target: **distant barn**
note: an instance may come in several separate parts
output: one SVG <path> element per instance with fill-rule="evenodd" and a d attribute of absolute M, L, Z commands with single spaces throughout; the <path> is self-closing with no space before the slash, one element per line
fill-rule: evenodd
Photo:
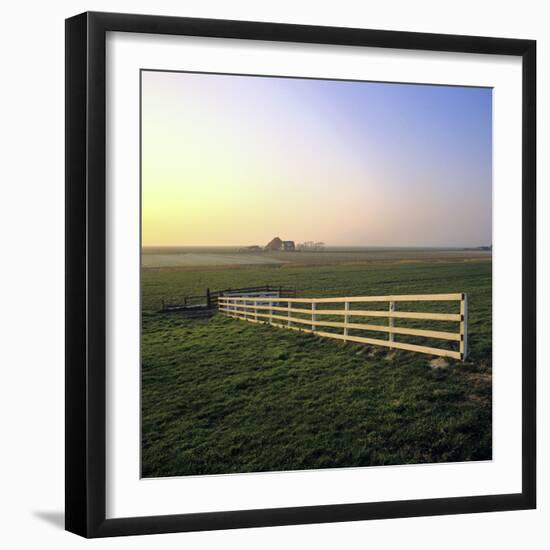
<path fill-rule="evenodd" d="M 282 249 L 282 245 L 283 241 L 278 237 L 274 237 L 264 248 L 265 250 L 270 251 L 278 251 Z"/>
<path fill-rule="evenodd" d="M 283 241 L 278 237 L 274 237 L 264 248 L 264 250 L 269 251 L 295 251 L 296 247 L 294 241 Z"/>

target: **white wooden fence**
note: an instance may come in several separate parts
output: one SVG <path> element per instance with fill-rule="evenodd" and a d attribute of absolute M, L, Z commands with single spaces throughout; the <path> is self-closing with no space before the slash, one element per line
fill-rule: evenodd
<path fill-rule="evenodd" d="M 459 359 L 464 361 L 467 355 L 467 296 L 464 292 L 452 294 L 437 294 L 316 298 L 292 298 L 245 296 L 220 296 L 218 302 L 219 311 L 228 316 L 256 323 L 267 323 L 276 327 L 298 330 L 324 337 L 385 347 Z M 428 312 L 422 311 L 400 311 L 395 305 L 401 302 L 459 302 L 459 311 L 455 313 Z M 396 325 L 394 321 L 401 319 L 451 322 L 458 324 L 458 330 L 453 332 L 428 328 L 414 328 Z M 449 349 L 396 341 L 397 335 L 403 335 L 455 342 L 455 349 Z M 359 322 L 353 322 L 355 318 L 386 318 L 389 322 L 384 325 Z M 358 331 L 380 332 L 387 333 L 387 339 L 367 337 L 356 335 Z M 355 309 L 359 304 L 388 303 L 387 309 Z M 321 331 L 317 327 L 341 328 L 343 332 L 331 332 Z M 341 308 L 327 309 L 330 304 L 335 304 Z M 344 321 L 326 320 L 336 316 Z"/>

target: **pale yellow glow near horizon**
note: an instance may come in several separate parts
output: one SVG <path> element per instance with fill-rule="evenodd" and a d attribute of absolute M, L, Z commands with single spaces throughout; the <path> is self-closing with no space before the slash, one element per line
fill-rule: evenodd
<path fill-rule="evenodd" d="M 353 224 L 349 219 L 345 225 L 343 216 L 361 219 L 368 214 L 372 227 L 376 225 L 376 212 L 357 196 L 357 190 L 350 189 L 340 194 L 334 187 L 334 175 L 316 171 L 312 175 L 300 162 L 317 163 L 323 159 L 296 157 L 284 141 L 274 142 L 261 135 L 233 131 L 236 127 L 223 120 L 213 120 L 208 113 L 198 113 L 169 102 L 170 112 L 153 92 L 148 96 L 144 92 L 142 190 L 142 241 L 144 246 L 211 245 L 241 245 L 264 244 L 277 235 L 284 239 L 303 240 L 324 240 L 328 234 L 335 237 L 345 234 Z M 157 99 L 155 109 L 148 110 L 148 98 Z M 295 151 L 300 149 L 300 143 L 292 145 Z M 272 166 L 283 161 L 286 166 Z"/>
<path fill-rule="evenodd" d="M 333 91 L 329 84 L 319 92 L 314 83 L 296 80 L 148 72 L 142 74 L 142 246 L 183 246 L 264 245 L 275 236 L 294 241 L 322 241 L 332 245 L 388 245 L 485 244 L 490 233 L 490 179 L 488 196 L 486 191 L 485 172 L 466 174 L 465 162 L 454 173 L 447 169 L 451 149 L 431 158 L 425 144 L 415 134 L 409 146 L 403 139 L 402 120 L 393 116 L 393 104 L 385 116 L 398 129 L 390 131 L 385 118 L 378 116 L 387 92 L 365 96 L 359 87 Z M 462 193 L 462 181 L 475 189 L 483 189 L 482 199 L 478 192 Z M 428 136 L 432 148 L 440 147 L 432 136 Z"/>

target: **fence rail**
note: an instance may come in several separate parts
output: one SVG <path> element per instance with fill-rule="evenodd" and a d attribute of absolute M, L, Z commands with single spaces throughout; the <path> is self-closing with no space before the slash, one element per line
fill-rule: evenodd
<path fill-rule="evenodd" d="M 302 331 L 324 337 L 385 347 L 459 359 L 464 361 L 467 355 L 467 296 L 464 292 L 451 294 L 438 294 L 309 298 L 234 296 L 218 296 L 218 307 L 220 312 L 231 317 L 257 323 L 267 323 L 276 327 Z M 404 302 L 459 302 L 459 313 L 452 313 L 413 311 L 397 311 L 396 304 Z M 458 330 L 453 331 L 398 326 L 394 323 L 396 319 L 404 319 L 453 322 L 458 324 Z M 458 349 L 447 349 L 394 340 L 396 335 L 412 336 L 458 343 Z M 388 310 L 351 309 L 352 304 L 384 303 L 388 303 Z M 350 334 L 350 330 L 387 333 L 387 339 L 375 338 Z M 388 324 L 384 325 L 361 322 L 352 322 L 354 317 L 388 319 Z M 331 304 L 342 305 L 343 309 L 317 309 L 317 304 Z M 321 331 L 317 327 L 343 329 L 341 333 Z M 327 320 L 324 316 L 343 317 L 342 321 Z M 295 304 L 309 304 L 310 308 L 294 307 Z M 292 314 L 304 315 L 299 317 Z"/>
<path fill-rule="evenodd" d="M 261 286 L 254 286 L 235 289 L 231 288 L 215 290 L 206 289 L 205 293 L 201 295 L 174 297 L 165 297 L 161 299 L 161 306 L 160 311 L 165 312 L 169 312 L 184 311 L 189 309 L 206 308 L 216 308 L 218 305 L 218 300 L 220 296 L 231 295 L 241 296 L 252 295 L 260 296 L 264 294 L 276 294 L 277 296 L 292 297 L 296 296 L 296 289 L 272 285 L 263 285 Z"/>

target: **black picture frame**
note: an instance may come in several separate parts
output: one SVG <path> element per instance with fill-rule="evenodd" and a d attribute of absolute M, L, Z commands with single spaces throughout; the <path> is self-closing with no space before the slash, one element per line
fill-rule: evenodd
<path fill-rule="evenodd" d="M 87 537 L 96 537 L 252 527 L 528 509 L 536 507 L 536 168 L 536 41 L 527 40 L 250 22 L 89 12 L 66 19 L 66 530 Z M 519 56 L 523 64 L 522 177 L 522 278 L 522 338 L 522 492 L 511 494 L 301 507 L 106 519 L 106 423 L 106 318 L 106 214 L 105 143 L 106 35 L 107 31 L 179 35 L 340 45 L 346 45 Z"/>

